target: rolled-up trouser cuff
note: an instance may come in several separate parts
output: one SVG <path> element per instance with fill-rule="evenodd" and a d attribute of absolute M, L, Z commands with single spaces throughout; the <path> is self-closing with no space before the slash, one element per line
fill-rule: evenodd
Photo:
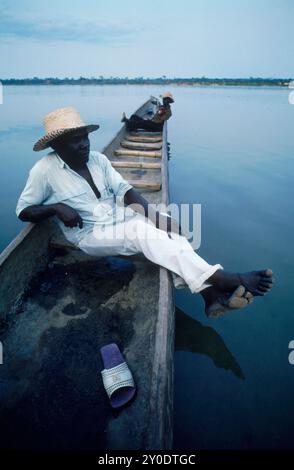
<path fill-rule="evenodd" d="M 173 282 L 173 286 L 177 289 L 188 289 L 189 287 L 185 280 L 181 277 L 172 271 L 170 271 L 172 276 Z M 204 283 L 200 289 L 203 290 L 211 286 L 211 284 Z"/>
<path fill-rule="evenodd" d="M 196 293 L 200 292 L 204 288 L 208 287 L 207 282 L 205 286 L 204 287 L 205 282 L 208 279 L 218 270 L 224 268 L 219 264 L 217 264 L 212 266 L 206 271 L 197 279 L 189 283 L 189 288 L 192 293 Z"/>

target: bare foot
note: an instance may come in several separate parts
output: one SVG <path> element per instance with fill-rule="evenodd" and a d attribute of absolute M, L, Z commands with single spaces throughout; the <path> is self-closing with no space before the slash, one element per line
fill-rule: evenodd
<path fill-rule="evenodd" d="M 226 292 L 213 286 L 207 288 L 200 292 L 205 302 L 205 311 L 206 315 L 210 318 L 217 318 L 230 311 L 246 307 L 253 302 L 253 296 L 250 292 L 246 292 L 245 287 L 241 285 L 233 292 Z"/>
<path fill-rule="evenodd" d="M 236 289 L 239 285 L 243 285 L 246 291 L 248 291 L 254 296 L 262 296 L 266 294 L 271 288 L 273 284 L 273 280 L 272 277 L 273 273 L 271 269 L 264 270 L 256 271 L 252 271 L 245 273 L 231 273 L 223 270 L 219 270 L 214 273 L 207 281 L 207 282 L 221 290 L 231 292 Z"/>

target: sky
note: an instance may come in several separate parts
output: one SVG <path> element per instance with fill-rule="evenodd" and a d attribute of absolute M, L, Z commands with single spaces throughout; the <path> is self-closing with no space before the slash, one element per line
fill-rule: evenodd
<path fill-rule="evenodd" d="M 38 0 L 0 0 L 0 78 L 43 77 L 89 77 L 93 76 L 150 77 L 166 76 L 171 77 L 294 77 L 294 45 L 293 36 L 294 14 L 294 0 L 116 0 L 50 0 L 46 2 Z"/>

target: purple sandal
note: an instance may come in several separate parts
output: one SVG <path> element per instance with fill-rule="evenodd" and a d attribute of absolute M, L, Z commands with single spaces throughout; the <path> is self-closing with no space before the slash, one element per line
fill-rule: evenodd
<path fill-rule="evenodd" d="M 116 343 L 112 343 L 101 347 L 100 352 L 102 357 L 104 368 L 101 372 L 104 387 L 110 400 L 110 403 L 113 408 L 118 408 L 129 402 L 134 396 L 136 392 L 136 388 L 132 374 L 121 353 Z"/>

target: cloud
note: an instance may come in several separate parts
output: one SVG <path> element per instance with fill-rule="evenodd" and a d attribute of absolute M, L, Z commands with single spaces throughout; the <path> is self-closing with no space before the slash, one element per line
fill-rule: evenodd
<path fill-rule="evenodd" d="M 86 42 L 100 44 L 108 44 L 117 45 L 123 42 L 128 42 L 140 31 L 135 27 L 124 27 L 119 24 L 111 23 L 101 25 L 96 21 L 77 20 L 73 18 L 53 18 L 47 19 L 36 17 L 38 16 L 25 19 L 15 17 L 6 12 L 2 8 L 0 13 L 1 17 L 0 37 L 3 42 L 9 42 L 16 39 L 27 39 L 50 42 L 62 41 L 75 42 Z"/>

